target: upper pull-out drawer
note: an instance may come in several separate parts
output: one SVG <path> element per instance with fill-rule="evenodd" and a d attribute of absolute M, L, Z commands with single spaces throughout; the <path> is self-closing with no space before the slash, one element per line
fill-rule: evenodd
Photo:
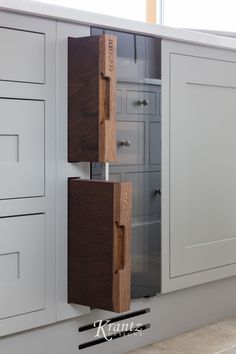
<path fill-rule="evenodd" d="M 44 60 L 45 52 L 44 48 L 45 42 L 44 34 L 6 28 L 0 28 L 0 46 L 1 50 L 0 61 L 0 80 L 9 81 L 14 81 L 36 83 L 44 83 L 45 79 L 44 74 Z"/>
<path fill-rule="evenodd" d="M 68 162 L 78 162 L 82 161 L 87 162 L 109 162 L 116 160 L 116 146 L 115 142 L 116 128 L 116 119 L 115 115 L 116 109 L 116 38 L 113 36 L 104 35 L 93 37 L 69 38 L 68 41 Z"/>
<path fill-rule="evenodd" d="M 1 171 L 0 178 L 0 199 L 41 196 L 44 195 L 44 105 L 44 101 L 5 99 L 0 99 L 0 167 Z"/>

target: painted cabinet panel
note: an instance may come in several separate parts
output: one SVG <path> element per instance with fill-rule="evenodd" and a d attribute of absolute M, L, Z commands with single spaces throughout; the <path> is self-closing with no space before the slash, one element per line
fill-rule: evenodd
<path fill-rule="evenodd" d="M 0 199 L 40 196 L 44 196 L 44 146 L 45 136 L 44 113 L 45 109 L 43 101 L 8 99 L 1 98 L 0 101 L 0 166 L 1 170 L 0 179 Z"/>
<path fill-rule="evenodd" d="M 199 282 L 201 278 L 195 279 L 195 274 L 208 271 L 207 281 L 213 280 L 211 272 L 215 270 L 215 277 L 221 277 L 219 270 L 236 263 L 236 220 L 235 216 L 236 206 L 236 191 L 235 187 L 236 173 L 236 142 L 235 138 L 236 122 L 236 54 L 192 45 L 168 45 L 164 49 L 164 56 L 168 51 L 169 68 L 169 84 L 168 91 L 163 90 L 166 99 L 165 103 L 169 102 L 169 112 L 165 111 L 163 118 L 164 128 L 163 132 L 165 155 L 163 159 L 164 165 L 163 180 L 164 213 L 169 193 L 169 202 L 168 211 L 169 225 L 168 236 L 164 225 L 162 238 L 165 246 L 164 238 L 169 238 L 170 259 L 169 278 L 175 280 L 179 277 L 190 276 L 193 282 Z M 169 147 L 165 145 L 167 138 L 166 134 L 169 134 Z M 169 177 L 165 174 L 169 164 Z M 168 119 L 168 133 L 165 120 Z M 232 268 L 227 274 L 231 275 Z M 164 80 L 168 80 L 166 75 Z"/>
<path fill-rule="evenodd" d="M 45 218 L 44 214 L 32 215 L 0 218 L 0 237 L 1 241 L 0 262 L 1 271 L 0 274 L 0 291 L 1 295 L 0 310 L 0 317 L 1 319 L 43 309 L 45 305 Z"/>
<path fill-rule="evenodd" d="M 44 83 L 45 79 L 45 38 L 44 33 L 40 33 L 0 27 L 0 41 L 1 45 L 0 68 L 0 80 L 9 81 L 13 81 L 35 83 Z"/>

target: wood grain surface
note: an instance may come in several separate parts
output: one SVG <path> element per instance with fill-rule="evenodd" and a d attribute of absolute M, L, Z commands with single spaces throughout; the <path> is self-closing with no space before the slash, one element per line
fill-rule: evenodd
<path fill-rule="evenodd" d="M 128 311 L 130 303 L 130 241 L 131 235 L 130 231 L 131 209 L 131 184 L 128 182 L 116 182 L 88 181 L 77 179 L 69 179 L 68 186 L 69 190 L 68 243 L 68 302 L 118 312 Z"/>
<path fill-rule="evenodd" d="M 68 38 L 68 162 L 78 162 L 82 161 L 89 162 L 105 162 L 114 161 L 116 157 L 116 144 L 115 113 L 116 109 L 115 105 L 116 99 L 116 36 L 102 35 L 92 37 Z"/>

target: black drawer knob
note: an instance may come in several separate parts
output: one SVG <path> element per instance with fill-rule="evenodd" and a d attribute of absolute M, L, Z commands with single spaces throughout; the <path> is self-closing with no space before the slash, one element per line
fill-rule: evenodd
<path fill-rule="evenodd" d="M 161 195 L 161 189 L 159 188 L 160 189 L 155 189 L 154 194 L 157 195 Z"/>

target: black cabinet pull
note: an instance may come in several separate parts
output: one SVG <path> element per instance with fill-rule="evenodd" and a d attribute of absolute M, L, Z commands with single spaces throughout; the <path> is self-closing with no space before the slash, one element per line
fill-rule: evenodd
<path fill-rule="evenodd" d="M 161 189 L 159 188 L 160 189 L 155 189 L 154 194 L 156 195 L 160 195 L 161 197 Z"/>

